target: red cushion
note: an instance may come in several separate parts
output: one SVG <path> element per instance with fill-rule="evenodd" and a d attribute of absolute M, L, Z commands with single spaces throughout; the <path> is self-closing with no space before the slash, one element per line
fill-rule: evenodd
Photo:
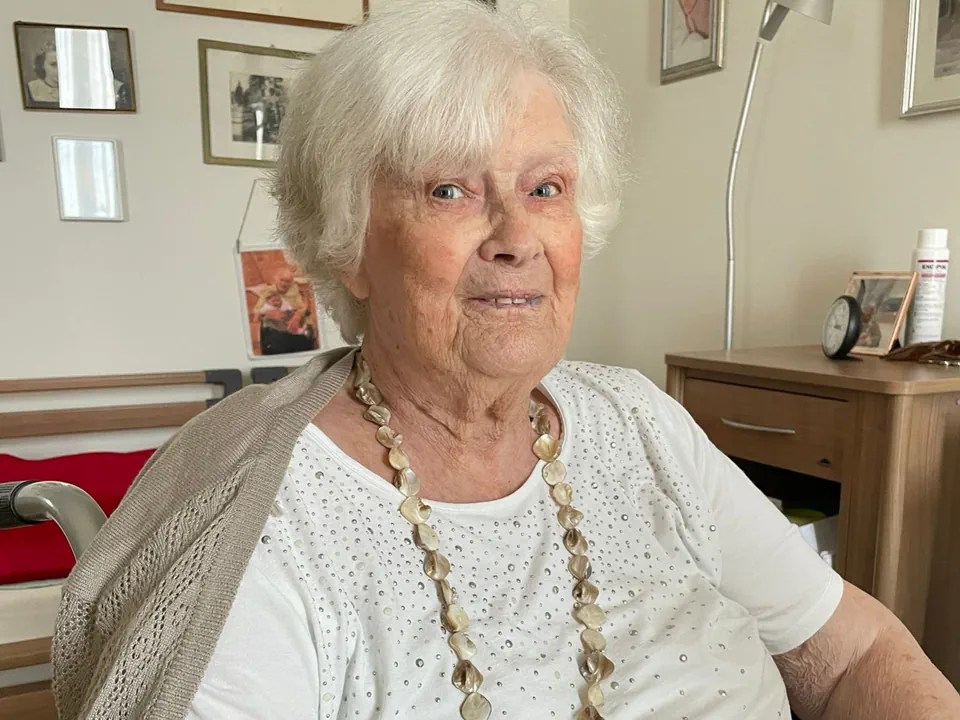
<path fill-rule="evenodd" d="M 154 450 L 144 450 L 127 453 L 101 452 L 77 454 L 38 460 L 31 460 L 0 453 L 0 482 L 27 480 L 55 480 L 72 483 L 84 490 L 95 499 L 108 516 L 115 510 L 127 490 Z M 63 578 L 68 575 L 74 564 L 74 556 L 62 532 L 54 522 L 20 528 L 0 530 L 0 585 L 20 582 Z"/>

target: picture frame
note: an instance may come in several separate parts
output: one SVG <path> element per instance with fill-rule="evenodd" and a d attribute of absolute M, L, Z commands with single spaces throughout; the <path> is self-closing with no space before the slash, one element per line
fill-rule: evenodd
<path fill-rule="evenodd" d="M 156 10 L 194 14 L 335 30 L 343 30 L 362 22 L 369 14 L 369 0 L 325 0 L 321 3 L 311 0 L 178 0 L 174 2 L 156 0 Z"/>
<path fill-rule="evenodd" d="M 302 52 L 200 39 L 198 43 L 200 79 L 203 161 L 208 164 L 261 167 L 271 167 L 275 164 L 279 126 L 286 108 L 286 90 L 297 71 L 311 54 Z"/>
<path fill-rule="evenodd" d="M 917 272 L 876 272 L 856 271 L 850 275 L 845 294 L 855 298 L 861 309 L 861 333 L 851 353 L 865 355 L 885 355 L 892 350 L 899 339 L 915 292 L 918 276 Z"/>
<path fill-rule="evenodd" d="M 22 103 L 25 110 L 84 112 L 136 112 L 136 96 L 133 61 L 129 29 L 121 27 L 93 26 L 21 22 L 14 23 L 14 29 Z M 66 77 L 70 82 L 61 82 L 60 65 L 71 68 Z"/>
<path fill-rule="evenodd" d="M 661 39 L 661 57 L 660 80 L 661 85 L 721 70 L 723 66 L 724 56 L 725 0 L 663 0 Z"/>
<path fill-rule="evenodd" d="M 910 0 L 909 8 L 906 58 L 901 113 L 902 118 L 960 109 L 960 0 Z"/>
<path fill-rule="evenodd" d="M 52 140 L 60 219 L 64 221 L 94 221 L 121 222 L 125 220 L 125 208 L 122 177 L 121 151 L 119 141 L 112 139 L 60 136 L 54 136 Z"/>
<path fill-rule="evenodd" d="M 327 348 L 322 339 L 323 326 L 309 279 L 291 262 L 281 248 L 238 248 L 236 255 L 246 349 L 249 359 L 263 359 L 281 355 L 287 358 L 308 356 Z"/>

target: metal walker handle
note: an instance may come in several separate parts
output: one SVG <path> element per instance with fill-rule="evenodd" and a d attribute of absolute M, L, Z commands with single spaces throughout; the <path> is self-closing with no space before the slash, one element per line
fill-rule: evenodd
<path fill-rule="evenodd" d="M 106 515 L 90 495 L 78 487 L 68 483 L 51 481 L 20 481 L 0 483 L 0 530 L 35 524 L 51 519 L 57 523 L 68 540 L 75 557 L 79 557 L 89 545 L 106 520 Z"/>

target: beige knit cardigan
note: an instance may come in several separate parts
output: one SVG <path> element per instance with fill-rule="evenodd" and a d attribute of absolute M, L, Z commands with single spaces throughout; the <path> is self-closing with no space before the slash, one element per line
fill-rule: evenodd
<path fill-rule="evenodd" d="M 151 458 L 122 502 L 81 558 L 66 582 L 53 641 L 53 688 L 61 720 L 100 719 L 180 720 L 186 715 L 223 627 L 241 579 L 275 499 L 296 441 L 304 428 L 342 387 L 352 369 L 352 348 L 343 348 L 323 354 L 284 379 L 270 386 L 253 386 L 225 399 L 187 424 Z"/>

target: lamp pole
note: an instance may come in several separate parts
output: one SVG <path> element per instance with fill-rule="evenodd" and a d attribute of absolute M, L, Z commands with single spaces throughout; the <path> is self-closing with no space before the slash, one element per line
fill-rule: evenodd
<path fill-rule="evenodd" d="M 792 10 L 817 20 L 825 24 L 830 24 L 832 17 L 833 0 L 766 0 L 760 29 L 754 51 L 732 152 L 727 182 L 726 205 L 726 238 L 727 244 L 726 289 L 724 327 L 724 351 L 733 350 L 734 336 L 735 277 L 734 194 L 740 155 L 758 72 L 765 45 L 773 40 L 787 14 Z"/>
<path fill-rule="evenodd" d="M 724 351 L 732 350 L 734 338 L 735 265 L 734 222 L 734 191 L 742 143 L 765 42 L 758 39 L 754 51 L 749 78 L 741 109 L 740 118 L 733 147 L 728 177 L 726 203 L 726 228 L 727 250 L 725 323 L 724 328 Z"/>

